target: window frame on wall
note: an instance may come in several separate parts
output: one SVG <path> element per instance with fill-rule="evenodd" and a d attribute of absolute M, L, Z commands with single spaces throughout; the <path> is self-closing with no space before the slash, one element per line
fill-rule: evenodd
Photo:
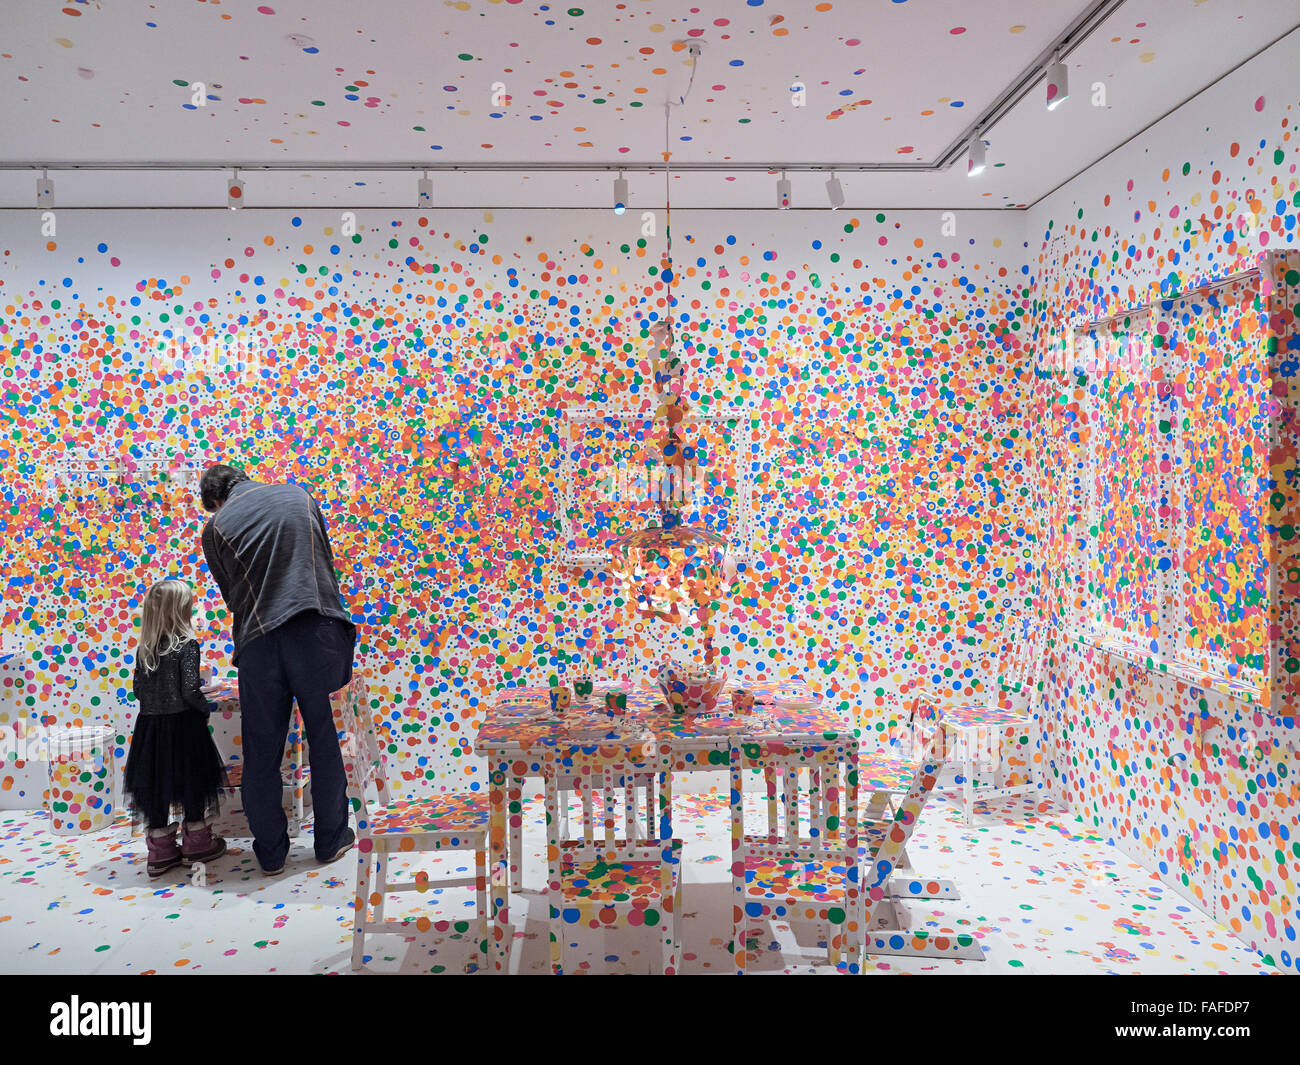
<path fill-rule="evenodd" d="M 1080 517 L 1085 525 L 1084 549 L 1071 551 L 1071 582 L 1079 589 L 1072 626 L 1097 642 L 1126 644 L 1139 656 L 1158 659 L 1174 667 L 1174 671 L 1205 671 L 1253 687 L 1262 687 L 1268 675 L 1270 654 L 1266 602 L 1260 667 L 1248 666 L 1212 648 L 1191 646 L 1192 596 L 1184 591 L 1184 581 L 1190 578 L 1186 548 L 1194 531 L 1208 527 L 1207 510 L 1196 516 L 1191 507 L 1189 434 L 1182 421 L 1190 411 L 1175 398 L 1171 383 L 1182 368 L 1174 346 L 1154 342 L 1155 336 L 1168 336 L 1174 325 L 1169 313 L 1180 303 L 1202 295 L 1209 302 L 1217 290 L 1245 284 L 1248 292 L 1237 304 L 1243 317 L 1250 316 L 1249 335 L 1258 339 L 1259 301 L 1268 260 L 1265 256 L 1259 265 L 1152 301 L 1147 305 L 1098 319 L 1076 319 L 1067 327 L 1066 350 L 1072 356 L 1066 372 L 1085 375 L 1087 443 L 1081 467 Z M 1104 615 L 1106 608 L 1090 585 L 1102 568 L 1105 543 L 1097 479 L 1103 474 L 1104 438 L 1102 381 L 1111 373 L 1135 371 L 1148 389 L 1152 424 L 1169 421 L 1168 453 L 1157 457 L 1158 477 L 1150 489 L 1136 495 L 1149 508 L 1154 500 L 1161 500 L 1169 514 L 1153 523 L 1162 532 L 1169 565 L 1156 573 L 1151 599 L 1156 613 L 1155 624 L 1139 632 Z M 1259 457 L 1260 520 L 1255 545 L 1269 595 L 1268 544 L 1263 512 L 1269 484 L 1269 430 L 1266 424 L 1255 444 Z M 1096 335 L 1105 329 L 1104 357 L 1118 350 L 1122 357 L 1097 359 Z M 1086 359 L 1080 359 L 1080 336 L 1093 342 L 1082 345 Z"/>
<path fill-rule="evenodd" d="M 1103 636 L 1150 645 L 1151 631 L 1136 634 L 1123 625 L 1116 625 L 1103 618 L 1101 604 L 1090 588 L 1102 568 L 1105 541 L 1101 533 L 1105 519 L 1098 494 L 1098 478 L 1102 471 L 1101 452 L 1103 406 L 1099 394 L 1101 375 L 1139 370 L 1138 382 L 1150 388 L 1155 379 L 1156 361 L 1150 339 L 1151 308 L 1139 308 L 1128 314 L 1085 323 L 1072 329 L 1072 346 L 1078 351 L 1077 337 L 1081 331 L 1088 335 L 1083 347 L 1087 355 L 1081 367 L 1076 363 L 1075 372 L 1082 369 L 1087 376 L 1089 405 L 1087 410 L 1088 444 L 1085 457 L 1083 482 L 1084 512 L 1089 532 L 1086 551 L 1080 561 L 1079 583 L 1084 592 L 1080 621 L 1082 626 Z M 1153 586 L 1157 622 L 1154 628 L 1156 641 L 1163 646 L 1168 640 L 1167 626 L 1160 623 L 1175 592 L 1175 571 L 1172 565 L 1158 573 Z M 1144 509 L 1150 510 L 1150 500 L 1162 487 L 1167 500 L 1169 482 L 1157 482 L 1148 496 Z M 1105 340 L 1097 343 L 1098 326 L 1111 327 Z M 1133 330 L 1134 319 L 1147 321 L 1147 329 Z M 1132 340 L 1135 332 L 1143 333 L 1146 339 L 1135 346 Z M 1116 333 L 1112 327 L 1122 321 L 1126 327 Z M 1159 403 L 1153 403 L 1149 415 L 1158 413 Z M 1103 351 L 1099 361 L 1096 354 L 1099 348 Z M 1166 534 L 1166 541 L 1172 540 L 1171 532 Z"/>

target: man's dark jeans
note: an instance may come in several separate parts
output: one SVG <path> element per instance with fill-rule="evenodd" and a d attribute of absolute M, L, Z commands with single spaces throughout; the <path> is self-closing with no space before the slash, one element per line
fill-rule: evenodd
<path fill-rule="evenodd" d="M 313 611 L 300 614 L 249 643 L 242 653 L 238 669 L 242 727 L 243 772 L 242 789 L 243 806 L 254 838 L 254 851 L 263 869 L 276 870 L 283 866 L 289 849 L 286 817 L 282 804 L 282 763 L 293 703 L 296 699 L 304 725 L 311 769 L 310 785 L 314 816 L 314 839 L 317 858 L 330 858 L 342 843 L 348 827 L 349 810 L 345 772 L 331 710 L 330 695 L 351 680 L 355 636 L 347 625 Z"/>

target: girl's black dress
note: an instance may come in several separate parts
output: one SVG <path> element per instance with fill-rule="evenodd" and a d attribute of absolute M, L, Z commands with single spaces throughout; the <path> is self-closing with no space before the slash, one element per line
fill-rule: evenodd
<path fill-rule="evenodd" d="M 124 790 L 135 813 L 144 819 L 147 828 L 165 828 L 170 822 L 173 809 L 182 813 L 186 821 L 197 822 L 219 809 L 219 793 L 226 783 L 222 760 L 208 729 L 208 715 L 214 707 L 201 693 L 199 643 L 191 639 L 176 650 L 161 656 L 156 670 L 147 673 L 137 661 L 132 686 L 140 707 L 124 772 Z"/>

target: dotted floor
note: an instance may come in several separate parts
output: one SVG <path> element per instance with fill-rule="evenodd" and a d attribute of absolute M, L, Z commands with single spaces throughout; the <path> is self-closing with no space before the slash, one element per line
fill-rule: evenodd
<path fill-rule="evenodd" d="M 179 872 L 154 882 L 146 877 L 143 840 L 123 821 L 99 833 L 70 837 L 51 835 L 44 813 L 7 811 L 0 815 L 0 951 L 6 971 L 20 973 L 349 973 L 354 863 L 349 857 L 325 867 L 314 861 L 309 832 L 295 840 L 286 875 L 271 880 L 260 874 L 248 840 L 230 839 L 230 853 L 210 866 L 206 886 L 195 886 Z M 919 873 L 955 880 L 961 898 L 903 903 L 910 928 L 973 935 L 985 953 L 983 962 L 870 956 L 866 972 L 1193 974 L 1275 972 L 1261 957 L 1147 871 L 1066 814 L 1018 803 L 978 809 L 975 826 L 965 827 L 953 798 L 933 801 L 909 848 Z M 684 840 L 683 971 L 731 973 L 729 947 L 732 894 L 724 858 L 730 840 L 726 799 L 717 792 L 676 796 L 675 831 Z M 454 932 L 453 924 L 474 918 L 474 897 L 470 887 L 436 888 L 437 880 L 472 874 L 472 857 L 461 855 L 393 863 L 393 880 L 427 869 L 431 890 L 390 897 L 386 917 L 427 916 L 433 923 L 427 932 L 368 936 L 365 972 L 466 972 L 477 968 L 473 943 Z M 544 881 L 542 804 L 537 797 L 526 802 L 524 893 L 511 896 L 512 972 L 544 972 L 549 964 Z M 575 972 L 649 972 L 660 962 L 656 933 L 645 929 L 574 933 L 568 930 L 565 968 Z M 823 930 L 809 924 L 765 923 L 751 967 L 754 972 L 829 973 Z"/>

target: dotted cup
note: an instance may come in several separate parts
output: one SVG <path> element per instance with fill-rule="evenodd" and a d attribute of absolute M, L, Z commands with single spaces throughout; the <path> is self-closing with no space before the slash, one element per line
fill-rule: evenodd
<path fill-rule="evenodd" d="M 627 693 L 622 690 L 610 690 L 605 693 L 605 706 L 607 714 L 612 717 L 622 716 L 626 713 L 627 703 Z"/>

